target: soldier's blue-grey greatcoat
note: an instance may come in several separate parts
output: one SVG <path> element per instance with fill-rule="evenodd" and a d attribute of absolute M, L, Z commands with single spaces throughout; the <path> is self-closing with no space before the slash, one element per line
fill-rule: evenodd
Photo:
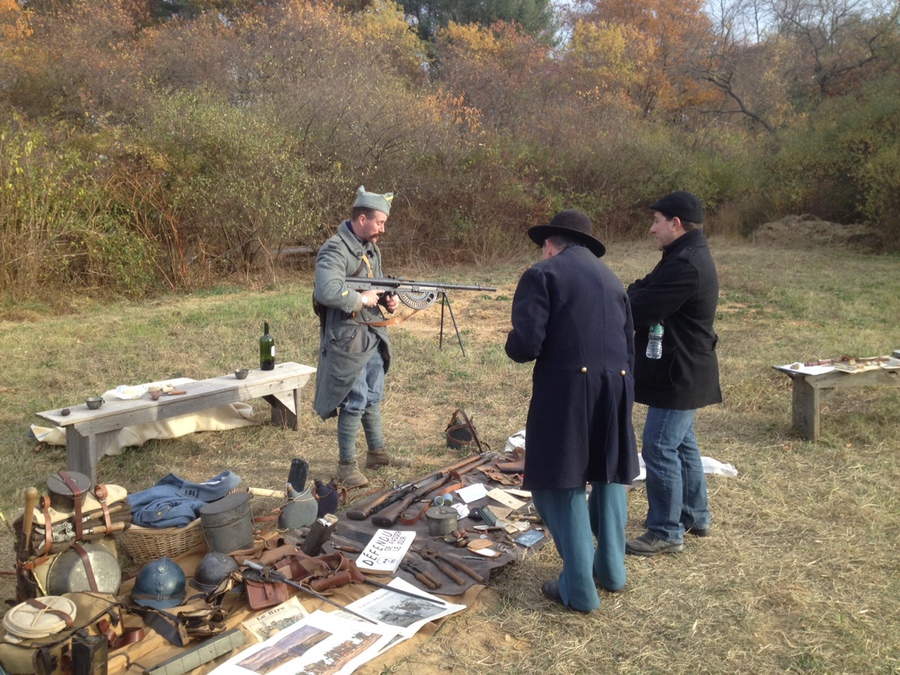
<path fill-rule="evenodd" d="M 354 234 L 348 220 L 340 225 L 337 233 L 324 244 L 317 255 L 314 296 L 324 318 L 321 322 L 319 355 L 314 404 L 315 412 L 324 419 L 333 417 L 377 348 L 385 361 L 385 373 L 389 369 L 392 355 L 388 332 L 385 327 L 368 326 L 363 324 L 385 320 L 379 307 L 363 308 L 361 294 L 348 286 L 345 278 L 353 276 L 383 278 L 381 251 L 375 244 L 360 241 Z"/>

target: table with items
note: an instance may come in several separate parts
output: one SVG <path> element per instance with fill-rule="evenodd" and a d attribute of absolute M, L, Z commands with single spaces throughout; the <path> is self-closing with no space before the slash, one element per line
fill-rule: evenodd
<path fill-rule="evenodd" d="M 812 441 L 817 441 L 820 435 L 820 409 L 824 396 L 836 389 L 881 386 L 900 386 L 900 349 L 889 356 L 858 358 L 846 356 L 835 359 L 827 359 L 773 366 L 776 370 L 789 376 L 792 381 L 792 420 L 794 430 Z"/>
<path fill-rule="evenodd" d="M 316 369 L 303 364 L 287 362 L 278 364 L 271 370 L 250 369 L 239 379 L 237 373 L 200 380 L 181 378 L 163 382 L 129 386 L 122 385 L 100 397 L 93 397 L 80 404 L 36 413 L 39 418 L 65 430 L 68 469 L 88 475 L 94 481 L 97 477 L 97 464 L 121 430 L 190 416 L 257 398 L 265 399 L 272 408 L 272 422 L 297 430 L 301 391 Z"/>
<path fill-rule="evenodd" d="M 521 461 L 507 459 L 500 453 L 458 454 L 454 463 L 404 484 L 358 496 L 341 509 L 340 491 L 334 481 L 306 480 L 306 462 L 293 460 L 290 483 L 274 508 L 253 505 L 254 497 L 229 470 L 198 484 L 170 474 L 145 490 L 128 495 L 119 485 L 94 485 L 88 476 L 64 470 L 47 479 L 47 495 L 36 497 L 33 487 L 26 494 L 26 507 L 17 521 L 17 604 L 4 620 L 0 664 L 10 673 L 85 671 L 103 662 L 110 673 L 232 673 L 316 671 L 327 665 L 330 672 L 352 672 L 363 664 L 387 666 L 436 629 L 443 620 L 471 604 L 495 570 L 534 553 L 550 540 L 525 491 L 521 490 Z M 146 525 L 156 521 L 168 536 L 154 536 Z M 120 563 L 130 558 L 137 574 L 124 574 Z M 191 536 L 169 536 L 174 531 L 195 533 Z"/>

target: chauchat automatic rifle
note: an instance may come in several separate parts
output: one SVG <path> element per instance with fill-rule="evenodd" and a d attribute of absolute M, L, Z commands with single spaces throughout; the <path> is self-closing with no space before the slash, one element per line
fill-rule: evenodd
<path fill-rule="evenodd" d="M 394 295 L 405 305 L 417 312 L 432 306 L 439 298 L 441 302 L 441 314 L 440 345 L 442 349 L 444 326 L 444 309 L 447 307 L 463 356 L 467 356 L 448 295 L 448 291 L 469 291 L 496 292 L 498 288 L 478 285 L 464 285 L 425 281 L 418 281 L 400 278 L 384 278 L 346 277 L 346 283 L 356 291 L 379 290 L 385 291 L 379 304 L 384 304 L 383 299 Z"/>

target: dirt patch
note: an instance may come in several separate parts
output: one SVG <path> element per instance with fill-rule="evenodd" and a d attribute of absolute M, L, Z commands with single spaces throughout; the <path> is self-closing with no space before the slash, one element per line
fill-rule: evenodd
<path fill-rule="evenodd" d="M 809 214 L 786 216 L 780 220 L 763 224 L 752 233 L 751 238 L 752 243 L 780 247 L 838 246 L 865 252 L 873 252 L 882 249 L 883 243 L 880 233 L 870 226 L 829 222 Z"/>

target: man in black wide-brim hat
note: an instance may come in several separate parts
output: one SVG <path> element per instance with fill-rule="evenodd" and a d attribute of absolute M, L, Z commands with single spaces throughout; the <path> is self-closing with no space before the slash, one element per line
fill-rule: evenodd
<path fill-rule="evenodd" d="M 527 233 L 543 250 L 543 258 L 520 277 L 512 305 L 512 327 L 505 345 L 508 356 L 516 362 L 534 361 L 533 388 L 526 426 L 526 455 L 523 487 L 531 491 L 534 504 L 550 532 L 564 565 L 559 577 L 545 582 L 540 590 L 549 600 L 586 613 L 599 607 L 600 601 L 594 580 L 609 591 L 617 591 L 625 585 L 625 528 L 627 509 L 625 486 L 638 475 L 639 467 L 632 419 L 633 397 L 633 326 L 628 298 L 617 276 L 600 260 L 606 247 L 591 234 L 591 219 L 581 211 L 569 210 L 558 213 L 549 224 L 532 227 Z M 591 483 L 590 497 L 586 497 L 586 483 Z"/>

